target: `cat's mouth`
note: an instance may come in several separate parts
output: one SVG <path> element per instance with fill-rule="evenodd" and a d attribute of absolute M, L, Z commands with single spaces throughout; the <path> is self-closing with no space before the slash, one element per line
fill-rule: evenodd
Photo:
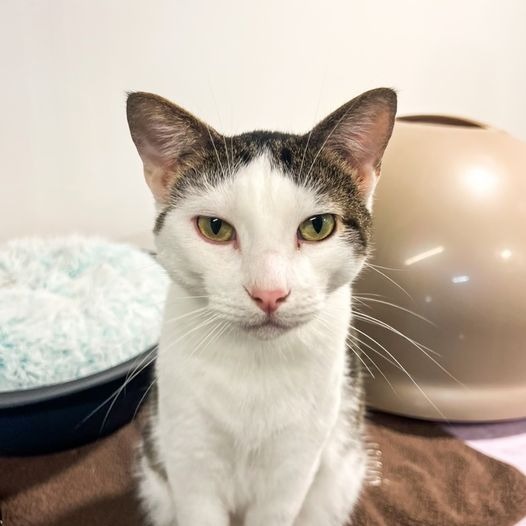
<path fill-rule="evenodd" d="M 244 330 L 260 338 L 265 339 L 276 337 L 290 330 L 296 326 L 295 324 L 285 323 L 273 317 L 268 317 L 263 321 L 251 324 L 245 324 L 242 326 Z"/>
<path fill-rule="evenodd" d="M 281 328 L 285 329 L 289 327 L 288 326 L 282 323 L 277 320 L 270 318 L 262 322 L 247 326 L 247 328 L 252 329 L 257 329 L 267 327 Z"/>

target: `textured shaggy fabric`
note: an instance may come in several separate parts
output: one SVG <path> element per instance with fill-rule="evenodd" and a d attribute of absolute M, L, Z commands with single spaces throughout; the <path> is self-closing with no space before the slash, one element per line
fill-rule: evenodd
<path fill-rule="evenodd" d="M 155 344 L 160 334 L 161 315 L 169 279 L 159 265 L 147 254 L 136 248 L 95 238 L 68 237 L 53 239 L 26 239 L 10 241 L 0 246 L 0 391 L 13 390 L 57 383 L 79 378 L 123 362 Z"/>
<path fill-rule="evenodd" d="M 368 434 L 372 442 L 376 442 L 383 454 L 383 475 L 381 484 L 366 487 L 352 523 L 353 526 L 514 526 L 526 513 L 526 478 L 512 467 L 474 451 L 435 424 L 375 414 L 368 423 Z M 138 424 L 131 424 L 110 437 L 80 449 L 42 457 L 0 459 L 0 506 L 5 526 L 140 526 L 144 524 L 135 498 L 132 471 L 133 452 L 138 436 Z"/>

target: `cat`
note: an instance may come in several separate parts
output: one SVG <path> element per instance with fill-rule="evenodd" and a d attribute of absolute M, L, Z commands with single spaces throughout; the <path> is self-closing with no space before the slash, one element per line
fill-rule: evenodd
<path fill-rule="evenodd" d="M 128 94 L 127 113 L 130 132 L 144 165 L 144 175 L 156 202 L 158 214 L 154 229 L 158 259 L 171 278 L 156 366 L 156 385 L 150 400 L 150 413 L 138 459 L 138 490 L 148 522 L 153 526 L 342 526 L 347 523 L 361 491 L 367 467 L 363 433 L 364 396 L 359 358 L 347 350 L 352 314 L 352 284 L 367 256 L 371 242 L 371 211 L 373 194 L 380 172 L 382 156 L 391 135 L 398 101 L 392 89 L 380 88 L 361 94 L 332 113 L 305 135 L 260 131 L 225 137 L 183 109 L 156 95 L 139 92 Z"/>

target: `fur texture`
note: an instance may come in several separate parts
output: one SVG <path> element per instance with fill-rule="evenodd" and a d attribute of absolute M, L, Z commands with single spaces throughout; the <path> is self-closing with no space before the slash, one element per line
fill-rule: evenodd
<path fill-rule="evenodd" d="M 129 95 L 128 116 L 132 136 L 144 164 L 145 176 L 160 208 L 155 228 L 159 260 L 172 278 L 156 367 L 158 388 L 151 400 L 151 415 L 139 462 L 140 495 L 152 526 L 341 526 L 346 523 L 364 480 L 367 462 L 362 439 L 363 394 L 357 357 L 347 354 L 347 340 L 351 319 L 351 284 L 363 264 L 370 242 L 370 207 L 382 155 L 391 134 L 397 101 L 393 91 L 381 89 L 365 93 L 337 110 L 306 135 L 257 132 L 226 138 L 163 98 L 143 93 Z M 333 214 L 337 227 L 324 241 L 306 242 L 298 233 L 299 224 L 316 215 Z M 235 236 L 228 243 L 211 242 L 198 233 L 196 218 L 201 216 L 219 218 L 235 227 Z M 279 291 L 282 297 L 276 311 L 265 311 L 255 299 L 253 291 Z"/>

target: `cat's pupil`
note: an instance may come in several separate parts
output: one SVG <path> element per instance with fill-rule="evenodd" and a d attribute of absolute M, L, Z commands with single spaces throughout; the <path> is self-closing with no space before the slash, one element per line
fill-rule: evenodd
<path fill-rule="evenodd" d="M 321 231 L 324 223 L 323 217 L 319 215 L 320 216 L 315 216 L 311 218 L 311 222 L 313 227 L 318 235 Z"/>
<path fill-rule="evenodd" d="M 211 218 L 210 221 L 210 227 L 215 236 L 216 235 L 219 233 L 222 225 L 222 220 L 218 218 Z"/>

